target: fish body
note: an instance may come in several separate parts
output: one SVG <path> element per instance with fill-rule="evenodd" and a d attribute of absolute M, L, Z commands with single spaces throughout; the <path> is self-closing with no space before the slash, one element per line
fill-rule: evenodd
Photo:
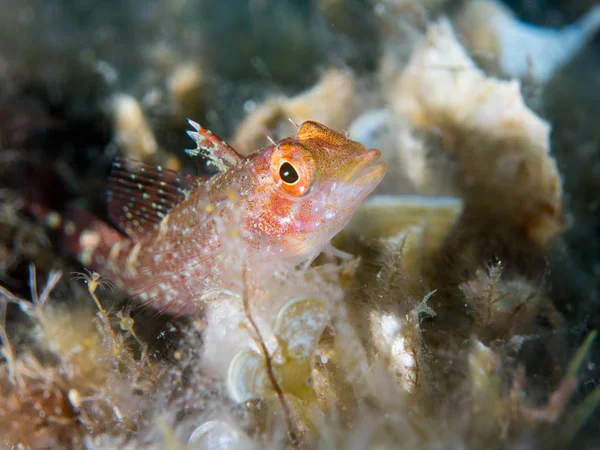
<path fill-rule="evenodd" d="M 208 291 L 233 288 L 233 267 L 239 267 L 242 259 L 247 266 L 266 265 L 274 268 L 283 263 L 297 264 L 315 258 L 349 220 L 356 209 L 385 175 L 385 163 L 377 162 L 379 151 L 366 149 L 343 134 L 315 122 L 304 122 L 294 135 L 271 144 L 246 157 L 239 154 L 211 132 L 190 121 L 195 130 L 188 132 L 198 146 L 189 152 L 208 164 L 217 173 L 208 178 L 185 176 L 160 167 L 152 167 L 135 161 L 117 160 L 113 166 L 108 194 L 109 214 L 127 238 L 107 225 L 79 212 L 65 227 L 66 247 L 78 256 L 83 264 L 115 282 L 151 308 L 181 314 L 191 314 L 199 309 Z"/>

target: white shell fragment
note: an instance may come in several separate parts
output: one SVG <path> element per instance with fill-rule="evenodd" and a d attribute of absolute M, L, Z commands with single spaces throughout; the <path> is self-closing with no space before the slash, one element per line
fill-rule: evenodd
<path fill-rule="evenodd" d="M 280 342 L 285 348 L 285 352 L 289 358 L 298 361 L 305 360 L 311 358 L 315 349 L 319 339 L 330 320 L 326 305 L 319 299 L 307 297 L 302 297 L 291 300 L 282 307 L 277 316 L 274 327 L 274 332 Z"/>
<path fill-rule="evenodd" d="M 549 80 L 557 69 L 569 62 L 582 47 L 593 37 L 600 27 L 600 4 L 593 7 L 587 14 L 574 24 L 560 29 L 540 27 L 517 20 L 512 12 L 500 2 L 493 0 L 475 0 L 467 3 L 464 8 L 455 18 L 455 23 L 460 34 L 473 54 L 482 56 L 482 61 L 492 59 L 502 74 L 515 78 L 530 77 L 542 84 Z"/>
<path fill-rule="evenodd" d="M 197 427 L 190 436 L 188 443 L 192 448 L 218 450 L 251 449 L 256 448 L 247 436 L 240 430 L 225 422 L 218 420 L 210 420 Z"/>
<path fill-rule="evenodd" d="M 231 399 L 236 402 L 241 403 L 254 399 L 264 397 L 269 390 L 268 382 L 264 357 L 258 353 L 249 349 L 246 349 L 239 352 L 233 359 L 230 364 L 227 376 L 227 388 Z"/>

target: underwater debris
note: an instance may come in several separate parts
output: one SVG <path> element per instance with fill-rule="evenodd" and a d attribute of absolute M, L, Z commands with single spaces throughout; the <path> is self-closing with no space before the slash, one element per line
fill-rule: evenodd
<path fill-rule="evenodd" d="M 282 138 L 297 130 L 290 120 L 298 124 L 308 120 L 312 120 L 322 123 L 328 127 L 339 130 L 346 129 L 357 112 L 359 96 L 355 79 L 351 72 L 334 69 L 330 69 L 323 74 L 320 80 L 315 86 L 293 98 L 281 96 L 268 99 L 248 115 L 237 127 L 232 141 L 235 148 L 245 155 L 265 145 L 268 135 L 275 140 Z"/>
<path fill-rule="evenodd" d="M 533 240 L 542 245 L 546 244 L 563 228 L 562 205 L 562 184 L 554 159 L 550 156 L 549 125 L 526 107 L 521 96 L 518 81 L 509 82 L 487 77 L 473 62 L 455 38 L 451 25 L 446 19 L 429 26 L 427 36 L 415 50 L 408 65 L 399 75 L 388 91 L 392 109 L 417 129 L 427 131 L 441 138 L 443 148 L 458 164 L 457 176 L 466 204 L 496 214 L 503 212 Z"/>
<path fill-rule="evenodd" d="M 600 6 L 596 5 L 583 17 L 573 24 L 560 29 L 541 27 L 519 21 L 508 7 L 498 0 L 476 0 L 466 2 L 465 6 L 452 18 L 456 29 L 467 47 L 483 66 L 495 73 L 513 78 L 529 78 L 540 84 L 546 83 L 558 69 L 567 64 L 594 36 L 600 28 Z"/>

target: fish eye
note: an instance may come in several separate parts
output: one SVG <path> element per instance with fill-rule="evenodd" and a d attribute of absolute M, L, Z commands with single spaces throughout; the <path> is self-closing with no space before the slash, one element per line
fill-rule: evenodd
<path fill-rule="evenodd" d="M 295 143 L 284 143 L 279 145 L 271 155 L 270 166 L 270 171 L 272 179 L 277 188 L 282 190 L 286 195 L 296 197 L 302 197 L 310 193 L 315 182 L 316 169 L 314 160 L 309 152 L 302 145 Z"/>
<path fill-rule="evenodd" d="M 299 178 L 299 174 L 292 164 L 288 162 L 284 162 L 280 167 L 279 171 L 279 175 L 282 181 L 288 185 L 292 185 L 298 182 Z"/>

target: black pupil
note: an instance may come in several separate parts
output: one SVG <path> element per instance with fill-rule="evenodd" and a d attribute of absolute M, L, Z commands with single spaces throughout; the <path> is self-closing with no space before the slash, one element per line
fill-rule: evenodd
<path fill-rule="evenodd" d="M 293 166 L 289 162 L 284 162 L 280 168 L 280 176 L 283 181 L 288 184 L 292 184 L 299 180 L 299 176 L 297 172 Z"/>

